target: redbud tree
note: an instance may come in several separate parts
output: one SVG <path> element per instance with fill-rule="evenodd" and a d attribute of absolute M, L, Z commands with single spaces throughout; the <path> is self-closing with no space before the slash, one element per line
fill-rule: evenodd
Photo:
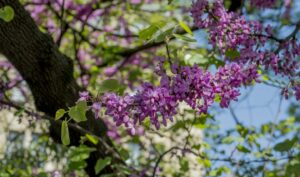
<path fill-rule="evenodd" d="M 0 115 L 6 111 L 13 112 L 20 124 L 28 124 L 27 128 L 33 131 L 36 137 L 27 148 L 22 148 L 22 134 L 13 138 L 9 138 L 0 165 L 0 176 L 161 176 L 300 176 L 299 132 L 300 73 L 299 65 L 300 43 L 299 39 L 300 19 L 300 4 L 295 0 L 115 0 L 0 0 Z M 259 116 L 260 124 L 253 126 L 246 124 L 242 117 L 237 116 L 233 105 L 243 100 L 261 96 L 248 94 L 257 84 L 278 90 L 279 107 L 271 121 L 265 121 Z M 217 117 L 225 110 L 229 111 L 234 124 L 231 128 L 225 128 L 231 123 L 220 123 Z M 285 118 L 279 118 L 282 102 L 288 103 L 289 110 Z M 55 166 L 49 170 L 47 166 L 48 162 Z"/>

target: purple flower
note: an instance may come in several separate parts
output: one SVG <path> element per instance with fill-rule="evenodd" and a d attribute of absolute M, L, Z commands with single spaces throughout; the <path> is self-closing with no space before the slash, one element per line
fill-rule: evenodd
<path fill-rule="evenodd" d="M 132 124 L 132 119 L 130 119 L 131 107 L 132 109 L 133 103 L 134 101 L 132 97 L 128 95 L 126 95 L 123 97 L 121 97 L 113 93 L 106 93 L 103 98 L 103 102 L 105 103 L 106 109 L 106 115 L 111 116 L 118 127 L 119 126 L 123 124 L 127 127 L 131 126 Z"/>
<path fill-rule="evenodd" d="M 172 121 L 172 118 L 176 113 L 177 102 L 174 96 L 170 95 L 170 93 L 168 89 L 164 87 L 154 87 L 152 84 L 148 83 L 144 83 L 139 91 L 137 95 L 135 95 L 135 101 L 138 106 L 136 106 L 136 110 L 137 114 L 135 116 L 135 122 L 142 122 L 145 118 L 149 116 L 152 124 L 158 129 L 160 128 L 160 123 L 161 123 L 166 126 L 167 125 L 167 121 L 168 119 Z M 159 116 L 161 116 L 163 120 L 159 120 Z"/>
<path fill-rule="evenodd" d="M 101 103 L 97 102 L 94 102 L 92 106 L 92 109 L 95 114 L 95 118 L 98 119 L 99 118 L 99 114 L 101 109 Z"/>
<path fill-rule="evenodd" d="M 52 172 L 52 177 L 61 177 L 61 176 L 60 172 L 56 170 L 57 171 Z"/>
<path fill-rule="evenodd" d="M 293 89 L 295 93 L 296 100 L 298 100 L 299 102 L 300 98 L 300 84 L 296 85 L 293 87 Z"/>
<path fill-rule="evenodd" d="M 210 0 L 197 0 L 193 5 L 191 9 L 192 17 L 194 18 L 194 22 L 197 27 L 208 29 L 211 44 L 215 47 L 220 49 L 225 58 L 231 62 L 230 51 L 234 51 L 238 54 L 233 58 L 236 62 L 244 64 L 251 64 L 255 63 L 263 66 L 267 69 L 272 69 L 277 74 L 293 76 L 299 67 L 296 58 L 300 53 L 300 47 L 296 40 L 292 39 L 280 44 L 280 50 L 275 53 L 266 48 L 268 37 L 272 35 L 272 30 L 270 26 L 263 29 L 263 25 L 259 22 L 255 21 L 248 21 L 239 14 L 227 11 L 224 6 L 222 0 L 208 1 Z M 262 7 L 271 6 L 277 1 L 273 0 L 252 0 L 250 4 Z"/>
<path fill-rule="evenodd" d="M 104 74 L 109 77 L 113 76 L 116 72 L 117 70 L 117 68 L 115 67 L 109 67 L 104 70 Z"/>
<path fill-rule="evenodd" d="M 86 100 L 90 99 L 89 92 L 85 91 L 81 92 L 79 92 L 79 98 L 80 96 L 79 101 L 88 101 Z"/>
<path fill-rule="evenodd" d="M 165 73 L 161 74 L 161 86 L 155 86 L 150 83 L 144 83 L 140 88 L 135 95 L 131 95 L 119 96 L 114 93 L 107 93 L 101 98 L 106 110 L 105 114 L 112 117 L 117 127 L 123 125 L 127 128 L 129 135 L 138 135 L 140 131 L 138 125 L 142 123 L 147 118 L 149 118 L 152 125 L 159 129 L 162 125 L 166 126 L 168 120 L 172 121 L 177 112 L 176 110 L 179 102 L 185 102 L 200 113 L 207 113 L 208 109 L 213 103 L 218 94 L 220 97 L 220 107 L 228 107 L 231 101 L 236 101 L 240 94 L 238 88 L 244 85 L 248 85 L 252 83 L 252 81 L 258 81 L 258 74 L 255 65 L 245 65 L 234 63 L 220 67 L 214 75 L 209 72 L 202 69 L 198 66 L 194 65 L 193 67 L 185 66 L 176 66 L 177 71 L 173 76 L 169 76 Z M 109 132 L 109 136 L 114 137 L 118 134 L 113 132 Z"/>

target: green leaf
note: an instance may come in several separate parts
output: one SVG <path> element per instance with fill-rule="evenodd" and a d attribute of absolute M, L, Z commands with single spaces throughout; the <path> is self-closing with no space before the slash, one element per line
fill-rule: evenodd
<path fill-rule="evenodd" d="M 189 27 L 188 28 L 188 24 L 187 26 L 183 21 L 179 21 L 179 25 L 188 33 L 192 35 L 193 35 L 193 33 Z"/>
<path fill-rule="evenodd" d="M 86 111 L 88 109 L 86 101 L 79 101 L 77 104 L 78 109 L 80 109 L 82 111 Z"/>
<path fill-rule="evenodd" d="M 123 160 L 127 160 L 130 156 L 128 151 L 124 149 L 121 149 L 119 152 L 121 156 L 123 159 Z"/>
<path fill-rule="evenodd" d="M 109 157 L 104 158 L 106 159 L 99 159 L 96 164 L 95 167 L 95 173 L 98 174 L 99 174 L 101 170 L 105 168 L 106 166 L 110 165 L 111 161 L 111 158 Z"/>
<path fill-rule="evenodd" d="M 65 145 L 69 145 L 70 143 L 69 131 L 67 121 L 63 121 L 61 127 L 61 140 L 64 146 Z"/>
<path fill-rule="evenodd" d="M 76 162 L 71 161 L 73 162 L 70 162 L 69 167 L 70 170 L 80 170 L 86 167 L 87 165 L 88 164 L 84 161 L 80 161 Z"/>
<path fill-rule="evenodd" d="M 212 167 L 211 166 L 211 161 L 207 159 L 204 159 L 203 162 L 204 166 L 208 168 Z"/>
<path fill-rule="evenodd" d="M 151 38 L 151 37 L 160 29 L 155 26 L 151 26 L 147 28 L 142 30 L 142 31 L 139 32 L 139 38 L 143 40 L 147 40 Z"/>
<path fill-rule="evenodd" d="M 86 112 L 88 108 L 87 105 L 87 104 L 85 101 L 81 101 L 77 103 L 78 104 L 70 108 L 69 113 L 68 113 L 71 118 L 77 122 L 87 121 L 85 120 L 87 120 L 86 116 Z"/>
<path fill-rule="evenodd" d="M 101 92 L 117 91 L 123 86 L 118 82 L 120 81 L 113 79 L 109 79 L 104 81 L 103 81 L 99 88 Z"/>
<path fill-rule="evenodd" d="M 235 59 L 239 57 L 240 57 L 240 52 L 235 49 L 230 49 L 232 48 L 228 49 L 227 49 L 225 53 L 225 56 L 229 58 L 230 59 Z"/>
<path fill-rule="evenodd" d="M 295 137 L 293 140 L 286 139 L 285 141 L 279 143 L 274 146 L 274 150 L 277 151 L 281 152 L 288 151 L 293 147 L 297 140 Z"/>
<path fill-rule="evenodd" d="M 197 145 L 193 145 L 192 148 L 193 149 L 200 150 L 201 146 L 201 144 L 195 144 Z"/>
<path fill-rule="evenodd" d="M 247 128 L 241 125 L 237 125 L 236 128 L 239 134 L 244 138 L 248 135 L 249 131 Z"/>
<path fill-rule="evenodd" d="M 70 153 L 73 155 L 71 156 L 70 154 L 70 161 L 74 162 L 78 162 L 83 161 L 88 158 L 89 158 L 90 154 L 89 152 L 83 152 L 75 154 L 75 152 L 76 152 L 78 151 L 74 151 L 74 153 Z"/>
<path fill-rule="evenodd" d="M 191 42 L 196 42 L 196 40 L 186 36 L 177 34 L 172 34 L 178 39 L 180 39 L 184 41 Z"/>
<path fill-rule="evenodd" d="M 200 164 L 203 164 L 206 168 L 210 168 L 211 166 L 211 161 L 208 159 L 197 158 L 197 162 Z"/>
<path fill-rule="evenodd" d="M 82 161 L 88 158 L 91 152 L 97 151 L 96 150 L 96 148 L 92 148 L 85 145 L 80 145 L 80 146 L 73 149 L 72 148 L 69 156 L 70 161 L 79 162 L 77 161 Z"/>
<path fill-rule="evenodd" d="M 75 0 L 76 3 L 82 5 L 84 5 L 86 3 L 85 0 Z"/>
<path fill-rule="evenodd" d="M 250 153 L 251 151 L 247 148 L 241 145 L 238 145 L 237 147 L 238 151 L 246 153 Z"/>
<path fill-rule="evenodd" d="M 268 75 L 263 75 L 262 78 L 263 81 L 268 81 L 269 79 Z"/>
<path fill-rule="evenodd" d="M 180 162 L 180 170 L 184 172 L 187 172 L 189 169 L 189 161 L 185 159 L 181 159 Z"/>
<path fill-rule="evenodd" d="M 226 138 L 222 139 L 222 143 L 227 144 L 232 144 L 233 143 L 235 139 L 231 136 L 227 136 L 229 137 L 224 137 Z"/>
<path fill-rule="evenodd" d="M 0 19 L 4 20 L 6 22 L 11 22 L 9 21 L 13 20 L 14 16 L 14 9 L 10 6 L 6 6 L 0 9 Z"/>
<path fill-rule="evenodd" d="M 9 177 L 12 176 L 8 173 L 4 172 L 0 172 L 0 176 L 3 177 Z"/>
<path fill-rule="evenodd" d="M 161 33 L 155 38 L 155 42 L 158 43 L 164 41 L 167 37 L 172 35 L 174 28 L 173 27 Z"/>
<path fill-rule="evenodd" d="M 145 29 L 141 30 L 139 33 L 139 38 L 143 40 L 146 40 L 151 39 L 154 34 L 160 29 L 164 27 L 167 23 L 164 21 L 160 21 L 151 25 Z"/>
<path fill-rule="evenodd" d="M 87 139 L 91 142 L 96 145 L 98 144 L 98 140 L 99 139 L 95 138 L 95 136 L 88 134 L 86 134 Z"/>
<path fill-rule="evenodd" d="M 215 98 L 214 99 L 214 100 L 216 103 L 220 103 L 222 98 L 219 94 L 216 94 Z"/>
<path fill-rule="evenodd" d="M 142 72 L 138 69 L 134 70 L 129 72 L 129 76 L 128 80 L 132 82 L 137 80 L 142 74 Z"/>
<path fill-rule="evenodd" d="M 60 120 L 58 119 L 62 118 L 65 113 L 65 110 L 64 109 L 61 109 L 57 110 L 57 111 L 55 115 L 55 120 Z"/>
<path fill-rule="evenodd" d="M 287 169 L 287 173 L 289 173 L 289 175 L 294 174 L 296 175 L 294 176 L 300 176 L 300 169 L 299 171 L 300 167 L 300 163 L 295 163 L 297 164 L 289 165 L 288 165 Z"/>
<path fill-rule="evenodd" d="M 25 109 L 23 106 L 22 108 L 21 108 L 16 112 L 15 112 L 14 116 L 18 117 L 19 116 L 20 116 L 24 113 Z"/>
<path fill-rule="evenodd" d="M 121 164 L 114 164 L 111 166 L 115 169 L 118 169 L 119 173 L 120 171 L 120 176 L 130 176 L 131 173 L 132 175 L 132 169 L 129 169 L 129 167 Z"/>

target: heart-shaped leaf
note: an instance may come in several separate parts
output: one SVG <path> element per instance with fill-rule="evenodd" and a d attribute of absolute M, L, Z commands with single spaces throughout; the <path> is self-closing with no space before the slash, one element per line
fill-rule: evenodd
<path fill-rule="evenodd" d="M 11 22 L 9 21 L 13 20 L 14 16 L 14 11 L 12 7 L 10 6 L 6 6 L 0 9 L 0 19 L 4 20 L 6 22 Z"/>
<path fill-rule="evenodd" d="M 71 118 L 77 122 L 87 121 L 85 120 L 87 120 L 86 116 L 86 112 L 88 108 L 87 109 L 87 104 L 85 101 L 81 101 L 77 103 L 78 104 L 70 108 L 69 113 L 68 113 Z"/>

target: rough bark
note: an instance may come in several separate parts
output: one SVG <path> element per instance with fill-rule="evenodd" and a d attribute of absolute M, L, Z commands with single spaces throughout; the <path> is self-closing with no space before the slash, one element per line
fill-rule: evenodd
<path fill-rule="evenodd" d="M 79 96 L 78 93 L 80 88 L 73 77 L 73 65 L 72 60 L 60 52 L 52 39 L 48 35 L 41 32 L 38 28 L 28 12 L 24 8 L 17 0 L 0 0 L 0 8 L 6 5 L 13 7 L 15 14 L 14 19 L 9 23 L 0 20 L 0 52 L 12 63 L 22 76 L 27 83 L 31 91 L 35 101 L 36 108 L 50 116 L 54 116 L 56 111 L 61 108 L 66 108 L 74 105 Z M 111 143 L 105 134 L 106 128 L 105 124 L 99 120 L 96 121 L 90 111 L 88 114 L 88 121 L 80 124 L 80 126 L 103 138 L 110 146 Z M 97 147 L 98 151 L 92 154 L 88 160 L 88 166 L 85 171 L 91 176 L 96 176 L 94 173 L 94 167 L 95 163 L 99 157 L 112 156 L 104 145 L 99 144 Z M 60 142 L 60 123 L 52 123 L 50 129 L 50 135 L 55 141 Z M 71 145 L 79 145 L 80 135 L 78 131 L 70 129 L 71 141 Z M 108 167 L 102 173 L 108 173 L 112 172 L 112 169 Z"/>

